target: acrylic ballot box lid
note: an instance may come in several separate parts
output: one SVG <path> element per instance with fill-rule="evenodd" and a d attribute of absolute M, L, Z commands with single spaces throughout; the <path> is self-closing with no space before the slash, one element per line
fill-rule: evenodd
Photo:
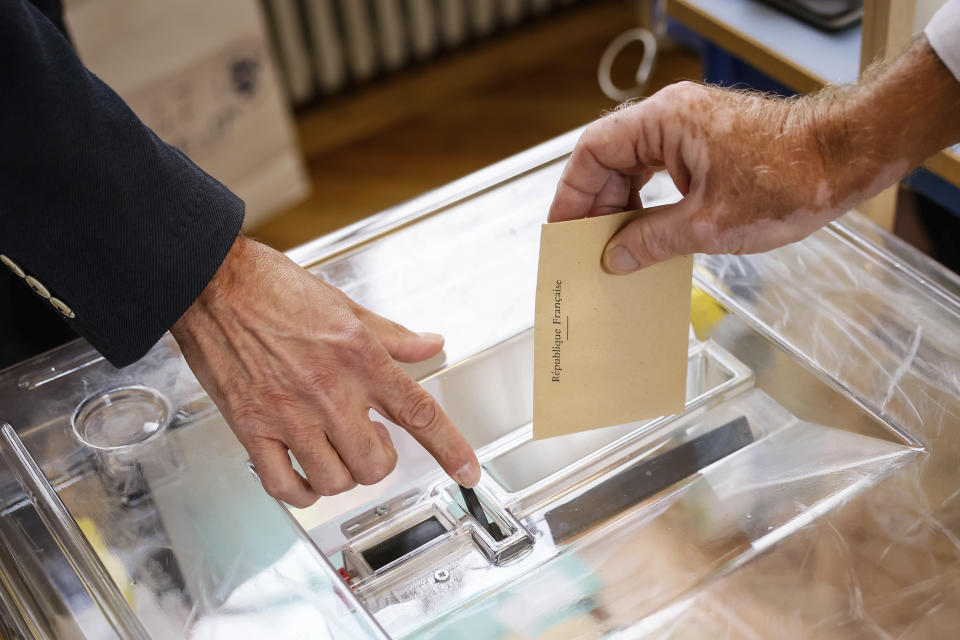
<path fill-rule="evenodd" d="M 960 280 L 853 212 L 799 243 L 757 256 L 695 256 L 685 412 L 543 441 L 532 441 L 532 323 L 539 233 L 562 166 L 579 132 L 573 132 L 291 252 L 290 256 L 365 306 L 411 327 L 445 334 L 445 352 L 430 361 L 406 367 L 441 403 L 477 451 L 485 471 L 477 491 L 483 523 L 432 459 L 403 430 L 388 424 L 400 457 L 397 470 L 385 480 L 293 511 L 266 495 L 231 432 L 192 376 L 168 335 L 139 363 L 116 371 L 80 340 L 0 373 L 0 518 L 0 618 L 8 635 L 30 638 L 376 638 L 823 637 L 944 637 L 960 621 L 960 498 Z M 667 176 L 657 176 L 642 194 L 648 206 L 678 197 Z"/>

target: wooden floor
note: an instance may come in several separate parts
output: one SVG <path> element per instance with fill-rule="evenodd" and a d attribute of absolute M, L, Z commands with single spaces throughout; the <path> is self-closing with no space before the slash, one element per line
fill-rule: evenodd
<path fill-rule="evenodd" d="M 313 185 L 313 194 L 305 201 L 249 231 L 252 236 L 281 250 L 288 249 L 451 181 L 596 118 L 615 105 L 602 94 L 596 80 L 597 63 L 604 48 L 614 36 L 635 24 L 636 16 L 629 2 L 599 2 L 558 19 L 541 37 L 549 37 L 552 55 L 539 57 L 535 64 L 505 78 L 455 92 L 423 113 L 395 123 L 385 115 L 385 128 L 342 143 L 334 149 L 310 137 L 323 135 L 316 125 L 316 112 L 298 116 L 302 148 L 313 151 L 306 161 Z M 671 52 L 660 56 L 649 91 L 680 79 L 700 77 L 699 59 L 689 53 Z M 420 72 L 435 73 L 436 83 L 457 84 L 456 70 L 485 63 L 483 47 L 477 46 L 443 69 L 447 62 L 427 63 Z M 626 84 L 637 64 L 639 52 L 626 51 L 615 76 Z M 523 37 L 519 31 L 489 45 L 500 48 L 500 58 L 489 58 L 494 65 Z M 362 93 L 343 99 L 348 106 L 364 99 Z M 390 103 L 376 106 L 389 113 Z M 443 92 L 444 87 L 431 85 L 431 90 Z"/>

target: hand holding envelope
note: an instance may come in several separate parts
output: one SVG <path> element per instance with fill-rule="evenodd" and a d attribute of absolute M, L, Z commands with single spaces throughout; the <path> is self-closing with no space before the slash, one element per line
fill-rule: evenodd
<path fill-rule="evenodd" d="M 535 313 L 534 439 L 544 438 L 681 412 L 685 403 L 692 256 L 677 257 L 627 275 L 612 275 L 601 268 L 601 255 L 609 239 L 626 224 L 648 212 L 635 211 L 543 225 L 542 230 Z"/>

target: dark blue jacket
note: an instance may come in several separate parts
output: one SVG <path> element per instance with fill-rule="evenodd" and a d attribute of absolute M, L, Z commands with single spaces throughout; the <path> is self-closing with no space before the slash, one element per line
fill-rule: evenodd
<path fill-rule="evenodd" d="M 60 30 L 26 0 L 0 0 L 0 254 L 12 276 L 4 279 L 26 292 L 31 284 L 50 314 L 59 315 L 73 330 L 87 340 L 117 367 L 140 358 L 193 302 L 220 265 L 241 227 L 245 204 L 176 149 L 157 138 L 110 88 L 84 68 Z M 17 338 L 6 334 L 0 341 Z"/>

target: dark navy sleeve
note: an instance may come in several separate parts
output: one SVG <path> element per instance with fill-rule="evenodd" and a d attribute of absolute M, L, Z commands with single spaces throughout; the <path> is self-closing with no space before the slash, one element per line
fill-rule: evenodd
<path fill-rule="evenodd" d="M 26 0 L 0 0 L 0 254 L 4 264 L 47 300 L 56 311 L 115 366 L 123 366 L 140 358 L 187 309 L 217 270 L 239 232 L 244 213 L 244 202 L 157 136 L 137 118 L 118 95 L 84 67 L 63 35 Z"/>

